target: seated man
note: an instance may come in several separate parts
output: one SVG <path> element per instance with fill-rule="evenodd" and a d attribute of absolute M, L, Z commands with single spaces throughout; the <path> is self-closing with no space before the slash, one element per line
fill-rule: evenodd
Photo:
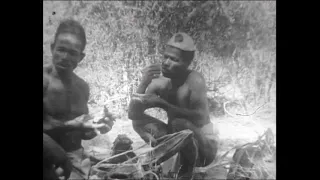
<path fill-rule="evenodd" d="M 168 42 L 164 54 L 162 68 L 158 65 L 151 65 L 146 68 L 143 75 L 142 80 L 137 90 L 137 96 L 141 97 L 143 101 L 138 101 L 133 97 L 129 106 L 129 117 L 132 121 L 134 130 L 140 135 L 142 139 L 153 146 L 157 144 L 156 139 L 168 133 L 172 133 L 186 129 L 190 129 L 194 134 L 194 138 L 180 153 L 180 162 L 182 166 L 179 172 L 178 177 L 186 179 L 192 179 L 192 174 L 194 166 L 205 166 L 211 163 L 216 156 L 218 145 L 217 138 L 213 130 L 213 125 L 209 118 L 208 102 L 207 101 L 205 80 L 201 74 L 188 68 L 194 57 L 195 47 L 191 37 L 184 33 L 176 33 Z M 144 113 L 145 110 L 154 107 L 158 107 L 162 108 L 167 112 L 168 120 L 167 124 L 159 120 Z M 160 87 L 160 91 L 167 90 L 167 93 L 159 93 L 154 87 Z M 152 80 L 158 78 L 161 72 L 164 77 L 160 77 L 161 80 Z M 164 85 L 158 85 L 164 82 Z M 167 80 L 169 77 L 170 81 Z M 161 95 L 166 94 L 166 96 Z"/>
<path fill-rule="evenodd" d="M 71 176 L 70 175 L 72 169 L 72 166 L 67 156 L 65 151 L 62 149 L 60 145 L 59 145 L 47 135 L 48 134 L 43 133 L 43 180 L 55 180 L 62 176 L 65 178 L 63 179 L 67 179 Z M 58 170 L 62 170 L 62 172 L 60 171 Z"/>
<path fill-rule="evenodd" d="M 71 172 L 70 179 L 88 179 L 90 169 L 91 165 L 89 157 L 85 153 L 80 141 L 91 139 L 99 133 L 98 130 L 107 129 L 106 133 L 112 128 L 104 123 L 95 124 L 89 120 L 87 103 L 89 98 L 89 87 L 87 83 L 73 72 L 80 61 L 84 58 L 85 54 L 83 53 L 86 43 L 86 38 L 84 29 L 77 21 L 71 20 L 66 20 L 61 22 L 56 32 L 54 41 L 51 45 L 52 61 L 49 65 L 45 65 L 43 69 L 43 128 L 44 136 L 47 135 L 62 148 L 66 153 L 73 166 Z"/>

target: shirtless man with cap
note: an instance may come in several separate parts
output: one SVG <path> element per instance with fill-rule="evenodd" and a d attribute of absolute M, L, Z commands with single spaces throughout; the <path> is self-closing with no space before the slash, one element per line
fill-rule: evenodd
<path fill-rule="evenodd" d="M 143 76 L 139 86 L 136 92 L 138 94 L 147 94 L 149 97 L 144 99 L 139 106 L 132 99 L 129 106 L 129 111 L 128 116 L 132 121 L 134 129 L 146 143 L 150 143 L 154 147 L 157 143 L 157 139 L 165 134 L 177 132 L 186 129 L 193 131 L 194 137 L 192 141 L 179 152 L 181 168 L 177 177 L 181 179 L 192 179 L 193 170 L 195 166 L 199 167 L 208 165 L 215 159 L 218 147 L 217 136 L 213 129 L 213 125 L 209 118 L 209 114 L 205 80 L 201 74 L 193 70 L 189 70 L 188 68 L 193 59 L 196 48 L 191 37 L 185 33 L 181 32 L 173 35 L 173 37 L 167 42 L 163 58 L 162 65 L 151 65 L 145 68 L 143 72 Z M 144 113 L 145 109 L 159 107 L 163 109 L 167 112 L 168 120 L 167 124 L 155 118 Z"/>

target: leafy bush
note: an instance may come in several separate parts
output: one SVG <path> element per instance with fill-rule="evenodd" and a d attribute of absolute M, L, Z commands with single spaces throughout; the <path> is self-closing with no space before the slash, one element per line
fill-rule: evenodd
<path fill-rule="evenodd" d="M 250 111 L 265 102 L 275 103 L 276 67 L 275 55 L 276 23 L 275 16 L 276 12 L 275 1 L 150 1 L 59 1 L 44 1 L 44 62 L 50 58 L 49 46 L 59 22 L 63 18 L 72 18 L 78 20 L 85 27 L 87 35 L 86 57 L 75 71 L 89 83 L 91 90 L 90 104 L 107 105 L 111 112 L 115 112 L 122 116 L 126 114 L 130 96 L 136 89 L 141 77 L 141 69 L 147 65 L 156 62 L 160 62 L 164 44 L 175 32 L 184 31 L 192 36 L 196 43 L 197 47 L 196 57 L 192 64 L 191 68 L 202 73 L 207 81 L 209 101 L 212 107 L 219 107 L 211 109 L 217 115 L 224 115 L 222 104 L 227 101 L 240 102 L 228 108 L 234 109 L 241 104 L 239 111 Z"/>

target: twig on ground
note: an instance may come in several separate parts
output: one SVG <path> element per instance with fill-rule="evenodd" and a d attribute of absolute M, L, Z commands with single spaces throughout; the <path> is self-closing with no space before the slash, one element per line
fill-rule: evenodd
<path fill-rule="evenodd" d="M 254 114 L 262 107 L 266 104 L 268 103 L 266 101 L 265 103 L 256 109 L 253 113 L 249 114 L 242 114 L 238 113 L 235 115 L 244 116 L 250 116 Z"/>
<path fill-rule="evenodd" d="M 137 150 L 142 148 L 148 144 L 143 144 L 143 145 L 137 148 L 132 150 L 126 151 L 122 153 L 109 157 L 101 161 L 94 166 L 92 167 L 97 167 L 101 164 L 113 158 L 118 157 L 122 155 L 126 154 L 130 152 L 133 152 Z"/>
<path fill-rule="evenodd" d="M 257 108 L 253 113 L 249 114 L 243 114 L 237 113 L 234 115 L 231 113 L 226 109 L 226 105 L 232 101 L 226 101 L 228 102 L 224 102 L 223 107 L 225 112 L 229 115 L 234 118 L 236 118 L 236 116 L 251 116 L 255 114 L 258 110 L 266 104 L 268 103 L 266 102 L 262 105 Z"/>

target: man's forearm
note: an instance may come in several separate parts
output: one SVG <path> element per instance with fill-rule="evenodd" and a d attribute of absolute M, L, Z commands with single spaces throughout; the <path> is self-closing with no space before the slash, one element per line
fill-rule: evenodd
<path fill-rule="evenodd" d="M 43 122 L 43 131 L 55 130 L 56 129 L 64 131 L 76 130 L 81 128 L 81 123 L 80 123 L 76 121 L 80 121 L 80 118 L 84 118 L 85 117 L 81 116 L 72 120 L 67 121 L 65 122 L 57 120 L 50 116 L 47 116 L 45 120 Z"/>
<path fill-rule="evenodd" d="M 133 102 L 135 101 L 131 100 L 129 104 L 128 117 L 128 118 L 132 120 L 136 120 L 141 119 L 141 114 L 143 114 L 144 109 L 141 108 L 141 104 L 140 106 Z M 140 83 L 136 91 L 136 93 L 140 94 L 144 94 L 147 87 L 148 86 L 142 83 Z"/>
<path fill-rule="evenodd" d="M 141 82 L 136 91 L 136 93 L 143 94 L 145 93 L 145 89 L 146 90 L 148 85 L 146 85 L 142 83 Z"/>
<path fill-rule="evenodd" d="M 179 117 L 184 118 L 191 121 L 192 123 L 197 124 L 197 123 L 203 116 L 202 112 L 201 112 L 197 110 L 192 110 L 175 106 L 162 99 L 159 104 L 159 107 L 165 109 L 169 112 L 175 114 L 176 117 Z"/>

